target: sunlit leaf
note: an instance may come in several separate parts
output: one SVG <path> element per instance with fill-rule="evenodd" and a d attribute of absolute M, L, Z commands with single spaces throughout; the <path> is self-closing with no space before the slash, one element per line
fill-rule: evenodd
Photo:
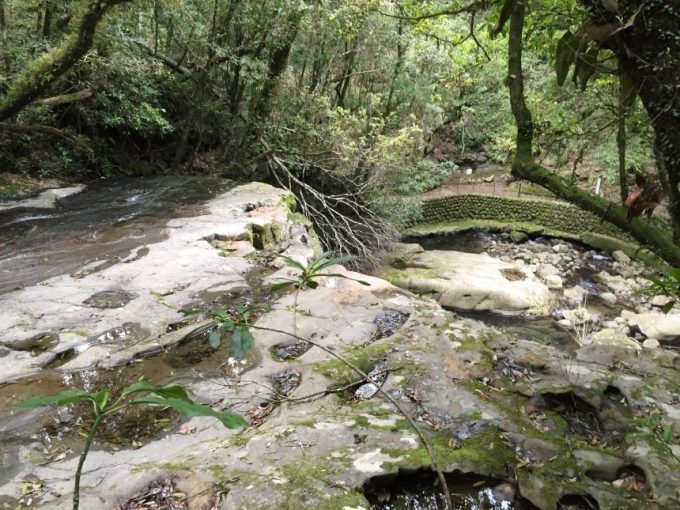
<path fill-rule="evenodd" d="M 225 427 L 233 429 L 248 425 L 246 420 L 237 414 L 229 412 L 217 412 L 210 407 L 182 399 L 172 398 L 166 398 L 159 396 L 146 396 L 137 399 L 130 403 L 138 405 L 145 404 L 162 406 L 171 408 L 177 411 L 184 416 L 188 417 L 203 416 L 213 417 L 219 420 Z"/>
<path fill-rule="evenodd" d="M 145 380 L 141 380 L 126 387 L 122 392 L 122 396 L 126 396 L 133 393 L 144 392 L 150 392 L 166 398 L 174 398 L 191 402 L 191 400 L 185 388 L 177 385 L 164 387 L 152 385 L 152 384 Z"/>
<path fill-rule="evenodd" d="M 286 263 L 303 271 L 306 269 L 304 265 L 297 261 L 289 257 L 282 255 L 277 255 L 277 257 L 283 259 Z"/>

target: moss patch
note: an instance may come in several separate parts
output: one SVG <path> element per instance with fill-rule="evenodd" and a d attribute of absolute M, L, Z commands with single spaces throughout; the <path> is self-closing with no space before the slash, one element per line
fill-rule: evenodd
<path fill-rule="evenodd" d="M 427 437 L 438 463 L 444 470 L 458 469 L 491 477 L 501 478 L 507 475 L 509 468 L 515 464 L 515 456 L 511 448 L 498 429 L 488 428 L 479 434 L 471 437 L 458 444 L 450 435 L 439 433 Z M 389 455 L 403 458 L 398 465 L 413 467 L 429 466 L 431 462 L 430 456 L 424 446 L 421 445 L 417 448 L 406 450 L 383 450 Z"/>

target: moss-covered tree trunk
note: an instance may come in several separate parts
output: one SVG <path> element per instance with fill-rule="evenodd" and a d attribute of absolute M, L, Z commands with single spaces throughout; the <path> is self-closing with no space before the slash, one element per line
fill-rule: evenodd
<path fill-rule="evenodd" d="M 623 28 L 600 44 L 615 52 L 623 69 L 640 81 L 639 96 L 648 114 L 656 136 L 656 152 L 659 166 L 664 170 L 668 183 L 669 209 L 673 222 L 675 243 L 680 243 L 680 139 L 680 36 L 680 0 L 618 0 L 618 11 L 606 10 L 601 0 L 580 0 L 590 11 L 591 23 L 595 26 L 603 26 L 610 23 L 632 22 L 630 26 Z"/>
<path fill-rule="evenodd" d="M 510 19 L 508 50 L 508 76 L 507 81 L 509 88 L 511 105 L 517 128 L 516 151 L 512 169 L 513 174 L 548 189 L 559 197 L 595 214 L 630 234 L 643 245 L 648 247 L 673 266 L 680 266 L 680 248 L 666 231 L 647 221 L 638 218 L 628 222 L 627 217 L 627 210 L 623 207 L 572 185 L 563 178 L 538 164 L 534 161 L 532 152 L 533 132 L 533 123 L 531 113 L 526 104 L 522 71 L 523 32 L 526 6 L 526 0 L 517 0 Z"/>
<path fill-rule="evenodd" d="M 91 48 L 97 26 L 105 14 L 112 6 L 130 1 L 131 0 L 81 0 L 72 19 L 74 30 L 59 46 L 40 56 L 30 63 L 19 76 L 14 79 L 6 93 L 0 100 L 0 121 L 4 121 L 16 114 L 27 105 L 38 97 L 58 78 L 64 73 Z"/>

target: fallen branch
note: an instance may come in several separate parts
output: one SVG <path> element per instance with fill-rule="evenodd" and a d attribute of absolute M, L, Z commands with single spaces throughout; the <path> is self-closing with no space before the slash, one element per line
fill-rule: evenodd
<path fill-rule="evenodd" d="M 88 88 L 77 92 L 56 96 L 36 100 L 32 103 L 37 104 L 49 106 L 54 106 L 67 103 L 84 100 L 90 98 L 93 94 L 92 90 Z"/>
<path fill-rule="evenodd" d="M 376 253 L 388 247 L 398 236 L 393 226 L 386 220 L 378 215 L 362 202 L 360 195 L 362 191 L 360 186 L 327 172 L 327 176 L 335 181 L 337 185 L 347 191 L 336 194 L 325 194 L 296 176 L 268 145 L 264 140 L 260 140 L 268 159 L 271 173 L 279 186 L 289 190 L 295 195 L 302 213 L 305 217 L 314 222 L 315 228 L 326 248 L 343 253 L 355 254 L 362 264 L 369 265 L 376 263 Z"/>
<path fill-rule="evenodd" d="M 150 56 L 156 59 L 169 68 L 180 74 L 188 74 L 190 73 L 189 69 L 183 66 L 179 63 L 173 60 L 166 56 L 159 53 L 152 48 L 140 41 L 134 41 L 135 44 L 142 49 Z"/>

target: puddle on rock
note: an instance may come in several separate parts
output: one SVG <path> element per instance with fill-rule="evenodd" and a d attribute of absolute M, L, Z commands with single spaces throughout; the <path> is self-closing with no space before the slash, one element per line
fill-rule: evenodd
<path fill-rule="evenodd" d="M 603 425 L 598 412 L 592 405 L 573 393 L 546 393 L 537 398 L 547 409 L 558 415 L 558 420 L 552 419 L 555 431 L 570 434 L 586 440 L 589 444 L 601 444 L 607 441 L 608 435 Z"/>
<path fill-rule="evenodd" d="M 443 510 L 445 506 L 444 498 L 438 487 L 438 481 L 435 474 L 429 471 L 418 471 L 414 473 L 403 472 L 396 476 L 388 475 L 372 478 L 364 486 L 364 493 L 370 504 L 370 510 Z M 470 475 L 454 474 L 447 474 L 447 483 L 455 510 L 537 510 L 532 504 L 518 496 L 513 486 L 505 482 Z"/>
<path fill-rule="evenodd" d="M 112 290 L 108 291 L 104 291 L 94 294 L 83 302 L 84 305 L 91 307 L 103 309 L 108 309 L 121 308 L 137 297 L 135 294 L 122 290 Z"/>
<path fill-rule="evenodd" d="M 576 350 L 579 346 L 573 333 L 560 330 L 552 318 L 542 318 L 534 319 L 516 316 L 510 316 L 481 312 L 456 310 L 455 313 L 459 316 L 481 322 L 488 326 L 498 328 L 507 334 L 517 338 L 555 347 L 568 352 Z"/>
<path fill-rule="evenodd" d="M 277 361 L 290 361 L 298 358 L 312 348 L 312 344 L 302 340 L 292 342 L 273 345 L 270 350 L 273 358 Z"/>
<path fill-rule="evenodd" d="M 79 452 L 84 441 L 80 433 L 84 431 L 91 417 L 91 405 L 72 405 L 56 409 L 47 407 L 36 411 L 17 413 L 12 409 L 15 404 L 24 399 L 36 396 L 42 396 L 73 388 L 94 392 L 106 388 L 110 389 L 114 395 L 126 386 L 144 378 L 157 385 L 166 385 L 178 380 L 185 382 L 196 378 L 217 377 L 232 378 L 245 372 L 260 363 L 262 357 L 256 346 L 243 360 L 236 360 L 229 357 L 230 344 L 228 334 L 224 337 L 219 348 L 215 350 L 208 345 L 207 333 L 173 348 L 132 362 L 111 370 L 86 370 L 63 374 L 46 368 L 40 376 L 25 379 L 0 387 L 0 447 L 16 453 L 15 444 L 30 444 L 36 439 L 42 440 L 47 452 L 45 462 L 65 452 Z M 172 411 L 147 406 L 131 407 L 110 418 L 104 423 L 100 437 L 104 448 L 110 450 L 139 445 L 152 441 L 165 434 L 180 421 L 180 417 Z"/>
<path fill-rule="evenodd" d="M 376 330 L 371 337 L 371 342 L 374 341 L 391 336 L 397 332 L 405 323 L 408 319 L 410 314 L 394 310 L 389 310 L 380 313 L 374 318 L 373 322 L 376 326 Z"/>
<path fill-rule="evenodd" d="M 20 351 L 30 351 L 32 356 L 36 356 L 51 349 L 59 344 L 60 338 L 58 334 L 53 332 L 45 332 L 33 336 L 29 338 L 8 344 L 1 344 L 10 349 Z"/>
<path fill-rule="evenodd" d="M 44 366 L 49 369 L 60 367 L 73 359 L 77 356 L 93 346 L 106 344 L 115 345 L 123 344 L 128 346 L 133 345 L 147 338 L 149 332 L 138 323 L 129 323 L 109 329 L 90 338 L 81 344 L 58 353 L 54 359 Z"/>
<path fill-rule="evenodd" d="M 291 369 L 287 369 L 271 375 L 270 378 L 274 384 L 274 388 L 279 396 L 288 397 L 301 383 L 302 375 L 298 371 Z"/>

